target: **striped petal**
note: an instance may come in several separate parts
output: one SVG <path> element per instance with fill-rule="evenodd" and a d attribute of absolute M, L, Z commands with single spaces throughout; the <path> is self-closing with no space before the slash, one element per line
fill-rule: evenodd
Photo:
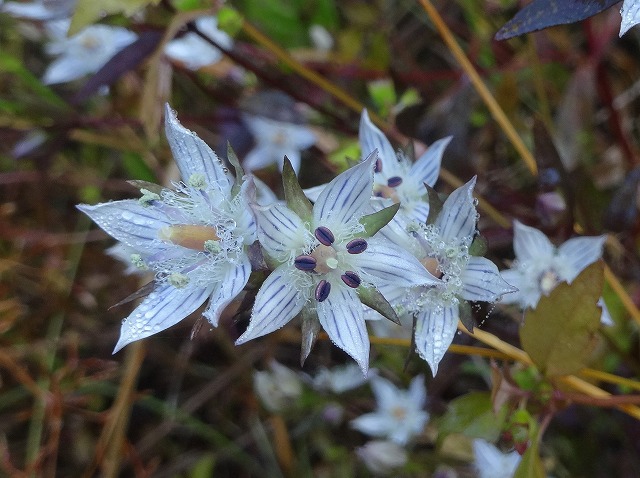
<path fill-rule="evenodd" d="M 376 127 L 370 119 L 367 110 L 364 109 L 361 116 L 359 131 L 359 140 L 363 159 L 367 158 L 373 151 L 378 150 L 378 156 L 382 163 L 382 170 L 385 176 L 395 176 L 394 172 L 398 170 L 398 161 L 396 153 L 391 144 L 381 130 Z"/>
<path fill-rule="evenodd" d="M 285 264 L 274 270 L 265 280 L 257 294 L 248 329 L 236 340 L 236 345 L 242 344 L 252 339 L 265 335 L 281 328 L 299 313 L 307 300 L 306 291 L 301 291 L 298 286 L 295 273 L 286 273 L 289 266 Z"/>
<path fill-rule="evenodd" d="M 435 221 L 440 230 L 442 239 L 447 243 L 459 243 L 462 238 L 474 235 L 476 227 L 477 215 L 472 193 L 476 180 L 475 175 L 469 182 L 453 191 L 444 204 L 442 210 Z"/>
<path fill-rule="evenodd" d="M 433 143 L 416 161 L 411 168 L 411 177 L 416 178 L 421 184 L 425 183 L 433 188 L 438 178 L 440 170 L 442 158 L 445 149 L 451 141 L 452 136 L 448 136 Z"/>
<path fill-rule="evenodd" d="M 193 173 L 204 174 L 209 184 L 222 192 L 225 196 L 229 195 L 232 185 L 232 181 L 222 162 L 209 146 L 193 132 L 182 126 L 178 120 L 175 111 L 167 104 L 165 108 L 165 127 L 166 135 L 174 157 L 180 171 L 183 180 L 187 182 Z"/>
<path fill-rule="evenodd" d="M 631 28 L 636 25 L 640 23 L 640 3 L 636 0 L 624 0 L 623 5 L 620 11 L 621 17 L 622 17 L 620 30 L 618 35 L 621 37 Z"/>
<path fill-rule="evenodd" d="M 366 274 L 366 280 L 370 280 L 375 285 L 392 284 L 398 287 L 410 287 L 420 285 L 434 285 L 441 282 L 430 273 L 426 269 L 413 255 L 391 243 L 383 242 L 373 238 L 367 240 L 368 248 L 362 253 L 348 257 L 351 264 Z"/>
<path fill-rule="evenodd" d="M 588 266 L 601 258 L 603 245 L 606 240 L 606 235 L 595 237 L 579 237 L 571 239 L 562 244 L 558 249 L 558 258 L 562 260 L 566 266 L 566 271 L 567 277 L 562 278 L 570 283 Z"/>
<path fill-rule="evenodd" d="M 502 295 L 517 291 L 517 289 L 506 282 L 499 272 L 495 264 L 489 260 L 483 257 L 471 257 L 465 269 L 462 271 L 461 278 L 463 285 L 462 297 L 467 300 L 491 302 L 496 302 Z"/>
<path fill-rule="evenodd" d="M 327 299 L 318 303 L 317 310 L 320 322 L 334 344 L 351 356 L 358 364 L 366 377 L 369 364 L 369 351 L 370 345 L 362 306 L 355 291 L 346 287 L 336 286 L 335 284 Z"/>
<path fill-rule="evenodd" d="M 209 299 L 209 305 L 203 314 L 213 326 L 217 326 L 221 314 L 227 306 L 244 288 L 249 278 L 251 271 L 251 266 L 249 260 L 246 256 L 242 256 L 240 264 L 230 266 L 216 283 Z"/>
<path fill-rule="evenodd" d="M 537 229 L 525 225 L 516 220 L 514 223 L 514 233 L 513 246 L 516 257 L 520 262 L 531 260 L 538 261 L 542 259 L 548 259 L 554 256 L 555 252 L 555 247 L 543 233 Z"/>
<path fill-rule="evenodd" d="M 153 207 L 144 207 L 136 200 L 131 199 L 97 204 L 98 205 L 77 205 L 79 210 L 86 214 L 108 234 L 131 248 L 138 250 L 144 250 L 147 255 L 164 249 L 163 245 L 158 241 L 158 230 L 171 224 L 164 213 Z"/>
<path fill-rule="evenodd" d="M 453 306 L 442 306 L 424 309 L 416 318 L 415 335 L 415 345 L 419 355 L 428 363 L 434 376 L 436 375 L 439 363 L 452 342 L 455 335 L 459 315 L 457 305 Z"/>
<path fill-rule="evenodd" d="M 211 293 L 212 287 L 204 288 L 184 288 L 180 289 L 168 284 L 160 286 L 145 298 L 141 304 L 122 322 L 120 337 L 114 349 L 113 353 L 117 352 L 129 343 L 145 338 L 162 331 L 176 324 L 199 308 Z"/>
<path fill-rule="evenodd" d="M 348 222 L 361 217 L 368 205 L 372 195 L 373 185 L 373 167 L 377 157 L 373 153 L 369 158 L 345 171 L 332 180 L 321 192 L 313 208 L 314 227 L 327 226 L 335 233 L 335 229 L 341 229 Z"/>
<path fill-rule="evenodd" d="M 261 244 L 269 253 L 279 260 L 283 261 L 287 260 L 292 251 L 302 248 L 304 245 L 306 235 L 308 232 L 300 218 L 285 205 L 276 203 L 265 207 L 254 205 L 253 208 L 258 226 L 258 237 Z"/>

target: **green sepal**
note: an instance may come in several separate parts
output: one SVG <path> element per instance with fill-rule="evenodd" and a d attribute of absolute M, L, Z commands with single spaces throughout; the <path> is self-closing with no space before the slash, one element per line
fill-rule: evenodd
<path fill-rule="evenodd" d="M 487 253 L 488 249 L 488 245 L 487 241 L 485 237 L 478 234 L 473 240 L 469 248 L 469 254 L 473 256 L 479 257 L 483 257 Z"/>
<path fill-rule="evenodd" d="M 236 154 L 231 145 L 229 141 L 227 141 L 227 158 L 229 162 L 234 169 L 235 174 L 235 178 L 234 183 L 232 187 L 231 193 L 231 197 L 235 197 L 240 191 L 243 183 L 244 171 Z"/>
<path fill-rule="evenodd" d="M 303 366 L 313 347 L 316 341 L 321 328 L 319 320 L 315 309 L 304 307 L 301 312 L 302 322 L 301 332 L 302 338 L 301 346 L 300 365 Z"/>
<path fill-rule="evenodd" d="M 411 343 L 406 357 L 404 363 L 403 368 L 403 372 L 407 373 L 409 365 L 414 357 L 418 356 L 416 343 L 415 338 L 415 334 L 417 322 L 417 316 L 413 315 L 413 320 L 411 338 Z"/>
<path fill-rule="evenodd" d="M 311 203 L 304 193 L 298 181 L 294 171 L 288 158 L 285 155 L 282 174 L 285 199 L 287 206 L 293 211 L 305 222 L 310 222 L 312 218 L 313 210 Z"/>
<path fill-rule="evenodd" d="M 161 195 L 163 191 L 167 190 L 167 188 L 157 184 L 150 182 L 142 180 L 129 180 L 126 182 L 139 190 L 145 189 L 151 192 L 156 194 Z"/>
<path fill-rule="evenodd" d="M 400 203 L 396 203 L 377 212 L 361 217 L 359 222 L 364 226 L 364 232 L 358 235 L 361 237 L 371 237 L 377 233 L 380 229 L 389 223 L 398 211 L 400 207 Z"/>
<path fill-rule="evenodd" d="M 398 325 L 402 325 L 395 311 L 389 303 L 379 291 L 374 287 L 366 287 L 361 285 L 356 290 L 360 300 L 363 304 L 371 308 L 379 313 L 389 320 Z"/>
<path fill-rule="evenodd" d="M 430 186 L 425 183 L 424 184 L 427 191 L 427 198 L 429 205 L 429 211 L 427 219 L 425 224 L 433 224 L 442 210 L 444 203 L 436 191 Z"/>
<path fill-rule="evenodd" d="M 244 21 L 242 15 L 236 10 L 228 6 L 224 6 L 219 9 L 216 16 L 217 16 L 218 29 L 226 33 L 232 37 L 235 37 L 241 29 Z"/>
<path fill-rule="evenodd" d="M 472 333 L 475 326 L 475 322 L 472 313 L 471 306 L 468 301 L 464 300 L 460 300 L 458 305 L 459 313 L 459 319 L 468 331 Z"/>

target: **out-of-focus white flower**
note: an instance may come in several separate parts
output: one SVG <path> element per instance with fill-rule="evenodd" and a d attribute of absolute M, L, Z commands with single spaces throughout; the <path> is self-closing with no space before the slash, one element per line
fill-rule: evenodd
<path fill-rule="evenodd" d="M 320 51 L 325 52 L 329 51 L 333 48 L 334 42 L 333 38 L 324 26 L 316 24 L 310 26 L 309 31 L 309 36 L 315 48 Z"/>
<path fill-rule="evenodd" d="M 512 478 L 521 460 L 521 455 L 516 451 L 508 453 L 504 453 L 492 444 L 482 439 L 473 440 L 474 466 L 478 474 L 479 478 Z"/>
<path fill-rule="evenodd" d="M 165 54 L 172 60 L 182 63 L 188 69 L 195 70 L 217 62 L 222 58 L 222 52 L 211 44 L 193 32 L 189 32 L 181 37 L 171 41 L 165 46 Z M 195 25 L 200 32 L 209 37 L 224 48 L 229 49 L 233 47 L 233 39 L 226 33 L 217 28 L 217 18 L 213 16 L 208 16 L 195 19 Z"/>
<path fill-rule="evenodd" d="M 292 403 L 296 401 L 300 396 L 302 392 L 302 384 L 297 374 L 285 366 L 274 360 L 269 364 L 270 371 L 258 371 L 254 372 L 254 390 L 266 408 L 272 412 L 279 412 L 291 407 Z"/>
<path fill-rule="evenodd" d="M 636 25 L 640 23 L 640 0 L 624 0 L 623 5 L 620 11 L 621 17 L 622 17 L 621 26 L 619 34 L 620 37 L 624 35 L 629 29 Z"/>
<path fill-rule="evenodd" d="M 326 186 L 307 217 L 302 218 L 286 206 L 277 203 L 267 207 L 253 206 L 258 226 L 258 235 L 261 245 L 272 259 L 280 265 L 268 276 L 258 292 L 248 328 L 235 343 L 240 344 L 275 331 L 293 319 L 303 308 L 316 318 L 334 343 L 356 360 L 364 374 L 367 370 L 370 345 L 365 323 L 363 308 L 357 289 L 376 288 L 383 284 L 393 283 L 405 287 L 439 282 L 411 254 L 386 241 L 367 235 L 362 219 L 369 212 L 375 159 L 375 152 L 370 158 L 340 174 Z"/>
<path fill-rule="evenodd" d="M 375 440 L 367 443 L 362 447 L 360 447 L 356 450 L 356 454 L 369 470 L 374 474 L 385 475 L 390 473 L 406 464 L 408 460 L 407 452 L 399 445 L 391 441 L 381 440 Z"/>
<path fill-rule="evenodd" d="M 43 77 L 43 83 L 48 84 L 54 84 L 68 82 L 97 71 L 113 57 L 118 52 L 136 40 L 136 34 L 122 27 L 96 24 L 87 27 L 72 37 L 66 37 L 70 21 L 62 20 L 58 22 L 49 22 L 47 28 L 53 39 L 46 46 L 47 53 L 58 57 L 48 67 Z"/>
<path fill-rule="evenodd" d="M 516 290 L 504 280 L 494 263 L 483 257 L 471 256 L 469 249 L 476 235 L 477 213 L 472 193 L 475 183 L 474 179 L 457 189 L 448 197 L 433 224 L 413 222 L 408 225 L 411 236 L 402 230 L 394 220 L 381 233 L 402 247 L 410 251 L 433 273 L 443 281 L 434 287 L 400 288 L 396 286 L 382 286 L 381 291 L 401 315 L 409 316 L 404 322 L 411 322 L 411 318 L 415 318 L 414 335 L 415 347 L 421 357 L 428 362 L 435 376 L 438 365 L 455 336 L 461 307 L 465 301 L 476 301 L 495 302 L 503 295 Z"/>
<path fill-rule="evenodd" d="M 249 171 L 261 169 L 275 163 L 282 170 L 284 157 L 287 156 L 295 172 L 299 171 L 301 159 L 301 150 L 307 149 L 316 142 L 316 137 L 310 129 L 303 125 L 278 121 L 261 116 L 253 115 L 245 115 L 244 119 L 256 142 L 256 146 L 248 153 L 243 162 L 244 168 Z"/>
<path fill-rule="evenodd" d="M 136 267 L 147 268 L 155 273 L 155 288 L 122 324 L 120 337 L 114 352 L 134 341 L 153 335 L 175 324 L 196 310 L 209 298 L 209 304 L 203 314 L 215 327 L 223 310 L 244 289 L 252 269 L 245 249 L 256 240 L 256 227 L 244 197 L 240 192 L 233 194 L 233 179 L 213 151 L 194 133 L 182 127 L 173 111 L 166 105 L 166 135 L 184 182 L 174 184 L 176 190 L 164 189 L 153 191 L 142 189 L 143 196 L 138 200 L 125 200 L 78 207 L 110 235 L 135 251 L 130 257 Z"/>
<path fill-rule="evenodd" d="M 314 389 L 321 391 L 329 391 L 338 394 L 357 388 L 366 383 L 375 371 L 375 369 L 370 370 L 368 376 L 364 377 L 358 366 L 354 364 L 345 364 L 347 365 L 333 367 L 332 369 L 322 367 L 316 375 L 311 380 L 311 384 Z"/>
<path fill-rule="evenodd" d="M 351 421 L 351 426 L 362 433 L 376 437 L 384 437 L 400 445 L 405 445 L 415 436 L 419 435 L 423 430 L 429 418 L 429 414 L 424 409 L 426 402 L 426 392 L 423 375 L 419 375 L 413 379 L 408 390 L 399 389 L 386 379 L 379 377 L 374 377 L 370 380 L 377 404 L 376 411 L 361 416 Z"/>
<path fill-rule="evenodd" d="M 535 308 L 542 295 L 547 295 L 561 282 L 571 283 L 584 269 L 601 258 L 603 245 L 606 240 L 606 235 L 594 237 L 580 237 L 570 239 L 557 248 L 550 241 L 544 233 L 537 229 L 524 225 L 518 221 L 514 221 L 514 250 L 516 258 L 511 269 L 501 272 L 505 280 L 517 288 L 517 292 L 506 295 L 500 302 L 518 304 L 523 308 Z M 606 325 L 612 324 L 612 320 L 602 298 L 597 303 L 602 309 L 601 322 Z"/>
<path fill-rule="evenodd" d="M 71 15 L 76 4 L 77 0 L 40 0 L 31 2 L 7 2 L 4 6 L 0 0 L 0 11 L 7 13 L 15 17 L 31 20 L 45 21 L 50 20 L 55 20 L 67 18 Z"/>

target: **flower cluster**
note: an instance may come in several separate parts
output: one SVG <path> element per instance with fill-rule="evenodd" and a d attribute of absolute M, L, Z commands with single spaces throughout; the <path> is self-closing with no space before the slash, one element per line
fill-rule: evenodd
<path fill-rule="evenodd" d="M 306 359 L 320 330 L 324 329 L 334 344 L 351 356 L 366 376 L 369 364 L 369 338 L 366 319 L 386 319 L 412 327 L 416 351 L 430 366 L 434 375 L 455 334 L 459 321 L 473 329 L 471 301 L 497 302 L 503 299 L 530 308 L 559 281 L 572 281 L 583 268 L 600 257 L 604 237 L 573 239 L 556 250 L 541 232 L 515 222 L 515 250 L 518 257 L 513 269 L 501 274 L 495 264 L 480 255 L 482 241 L 477 230 L 478 215 L 473 194 L 475 178 L 453 191 L 443 203 L 432 188 L 438 177 L 442 155 L 451 138 L 439 140 L 414 162 L 402 152 L 395 153 L 388 140 L 363 111 L 360 128 L 363 159 L 327 184 L 302 192 L 290 161 L 283 161 L 285 201 L 278 201 L 270 190 L 256 178 L 245 175 L 234 154 L 231 159 L 237 172 L 235 178 L 202 139 L 179 124 L 174 112 L 166 106 L 166 135 L 183 179 L 168 188 L 138 181 L 142 198 L 78 207 L 119 242 L 114 253 L 129 256 L 131 268 L 154 272 L 154 281 L 143 290 L 149 294 L 124 322 L 116 349 L 170 327 L 209 301 L 203 315 L 215 327 L 225 306 L 242 294 L 253 271 L 263 276 L 264 263 L 270 269 L 255 297 L 248 326 L 235 343 L 239 345 L 275 331 L 299 316 L 302 320 L 302 362 Z M 263 257 L 250 262 L 249 248 L 257 241 Z"/>

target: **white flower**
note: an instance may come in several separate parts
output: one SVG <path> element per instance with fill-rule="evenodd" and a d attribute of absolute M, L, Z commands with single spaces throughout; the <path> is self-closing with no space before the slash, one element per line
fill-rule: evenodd
<path fill-rule="evenodd" d="M 330 391 L 334 393 L 339 394 L 359 387 L 368 381 L 375 369 L 370 370 L 368 377 L 364 377 L 358 366 L 354 364 L 346 364 L 346 365 L 334 367 L 331 369 L 324 367 L 311 379 L 311 384 L 314 389 L 321 391 Z"/>
<path fill-rule="evenodd" d="M 44 84 L 52 84 L 68 82 L 97 71 L 109 61 L 116 53 L 136 40 L 136 34 L 124 28 L 120 27 L 99 24 L 89 26 L 70 38 L 65 37 L 70 21 L 60 21 L 61 23 L 48 24 L 48 30 L 53 37 L 52 41 L 46 47 L 48 54 L 59 57 L 51 63 L 45 72 L 43 79 Z"/>
<path fill-rule="evenodd" d="M 30 2 L 8 2 L 4 5 L 0 2 L 2 6 L 0 10 L 9 14 L 15 17 L 33 20 L 53 20 L 67 18 L 71 15 L 75 6 L 77 0 L 41 0 Z"/>
<path fill-rule="evenodd" d="M 377 237 L 366 237 L 361 219 L 369 209 L 375 153 L 370 159 L 345 171 L 328 184 L 317 200 L 309 217 L 302 218 L 287 207 L 277 203 L 267 207 L 254 206 L 260 243 L 271 258 L 281 264 L 266 278 L 257 295 L 249 326 L 236 343 L 240 344 L 277 330 L 294 318 L 303 308 L 318 317 L 320 323 L 334 343 L 355 359 L 365 374 L 368 367 L 369 341 L 358 289 L 366 287 L 378 287 L 383 284 L 394 283 L 401 287 L 437 283 L 436 279 L 410 254 Z"/>
<path fill-rule="evenodd" d="M 398 444 L 390 441 L 382 440 L 372 440 L 356 450 L 357 455 L 371 472 L 377 474 L 389 474 L 396 469 L 405 465 L 408 460 L 407 452 Z"/>
<path fill-rule="evenodd" d="M 173 60 L 184 64 L 187 69 L 196 70 L 208 65 L 218 62 L 222 57 L 222 52 L 211 44 L 193 32 L 189 32 L 179 38 L 171 41 L 165 46 L 165 54 Z M 208 16 L 195 19 L 195 25 L 200 32 L 209 37 L 224 48 L 229 49 L 233 46 L 233 39 L 227 34 L 217 28 L 217 18 L 213 16 Z"/>
<path fill-rule="evenodd" d="M 260 116 L 245 115 L 244 119 L 256 142 L 256 146 L 248 153 L 243 162 L 244 168 L 249 171 L 261 169 L 275 163 L 282 170 L 284 156 L 287 156 L 293 167 L 294 171 L 299 172 L 301 158 L 300 151 L 308 148 L 316 142 L 316 137 L 310 129 L 303 125 L 278 121 Z"/>
<path fill-rule="evenodd" d="M 491 443 L 481 439 L 473 440 L 474 466 L 480 478 L 512 478 L 521 460 L 521 455 L 516 451 L 508 453 L 503 453 Z"/>
<path fill-rule="evenodd" d="M 242 194 L 232 195 L 232 179 L 214 152 L 194 133 L 179 124 L 175 113 L 166 105 L 166 134 L 184 182 L 174 184 L 176 190 L 163 189 L 156 192 L 142 189 L 143 195 L 140 200 L 126 200 L 77 206 L 109 234 L 138 253 L 132 260 L 137 267 L 146 267 L 155 273 L 155 288 L 122 324 L 121 335 L 114 352 L 134 341 L 150 336 L 175 324 L 196 310 L 209 298 L 209 304 L 203 315 L 213 324 L 217 325 L 221 312 L 244 288 L 251 272 L 251 266 L 244 248 L 256 240 L 255 224 Z"/>
<path fill-rule="evenodd" d="M 287 409 L 291 407 L 291 402 L 296 400 L 302 395 L 302 384 L 296 373 L 285 366 L 274 360 L 269 365 L 271 371 L 258 371 L 254 372 L 254 390 L 266 408 L 272 412 L 279 412 Z"/>
<path fill-rule="evenodd" d="M 556 248 L 540 230 L 524 225 L 518 221 L 514 221 L 514 250 L 516 258 L 511 269 L 502 272 L 504 279 L 511 284 L 518 288 L 518 292 L 505 296 L 501 302 L 518 304 L 523 308 L 535 308 L 542 295 L 548 295 L 558 283 L 563 282 L 571 283 L 585 268 L 600 259 L 606 236 L 572 238 Z M 602 309 L 601 323 L 606 324 L 612 324 L 611 319 L 602 299 L 598 302 Z"/>
<path fill-rule="evenodd" d="M 626 33 L 630 28 L 640 23 L 640 0 L 624 0 L 623 5 L 620 12 L 622 18 L 620 30 L 619 35 L 620 37 Z"/>
<path fill-rule="evenodd" d="M 381 291 L 401 313 L 415 318 L 414 339 L 417 352 L 430 366 L 435 377 L 438 365 L 455 336 L 462 302 L 467 301 L 496 302 L 502 295 L 516 291 L 500 274 L 496 265 L 486 258 L 470 255 L 469 249 L 476 234 L 477 213 L 472 193 L 475 183 L 475 176 L 468 183 L 453 191 L 444 204 L 434 223 L 427 225 L 415 222 L 410 225 L 411 236 L 399 233 L 397 221 L 389 225 L 390 230 L 382 230 L 383 234 L 413 253 L 429 270 L 441 278 L 442 282 L 433 288 L 417 287 L 403 290 L 397 287 L 383 287 Z"/>
<path fill-rule="evenodd" d="M 380 377 L 374 377 L 370 380 L 377 404 L 376 411 L 361 416 L 351 421 L 351 426 L 357 430 L 370 436 L 386 438 L 400 445 L 405 445 L 415 436 L 419 435 L 423 430 L 429 418 L 429 414 L 423 410 L 426 403 L 426 392 L 423 375 L 419 375 L 413 379 L 408 390 L 400 390 L 387 380 Z"/>

